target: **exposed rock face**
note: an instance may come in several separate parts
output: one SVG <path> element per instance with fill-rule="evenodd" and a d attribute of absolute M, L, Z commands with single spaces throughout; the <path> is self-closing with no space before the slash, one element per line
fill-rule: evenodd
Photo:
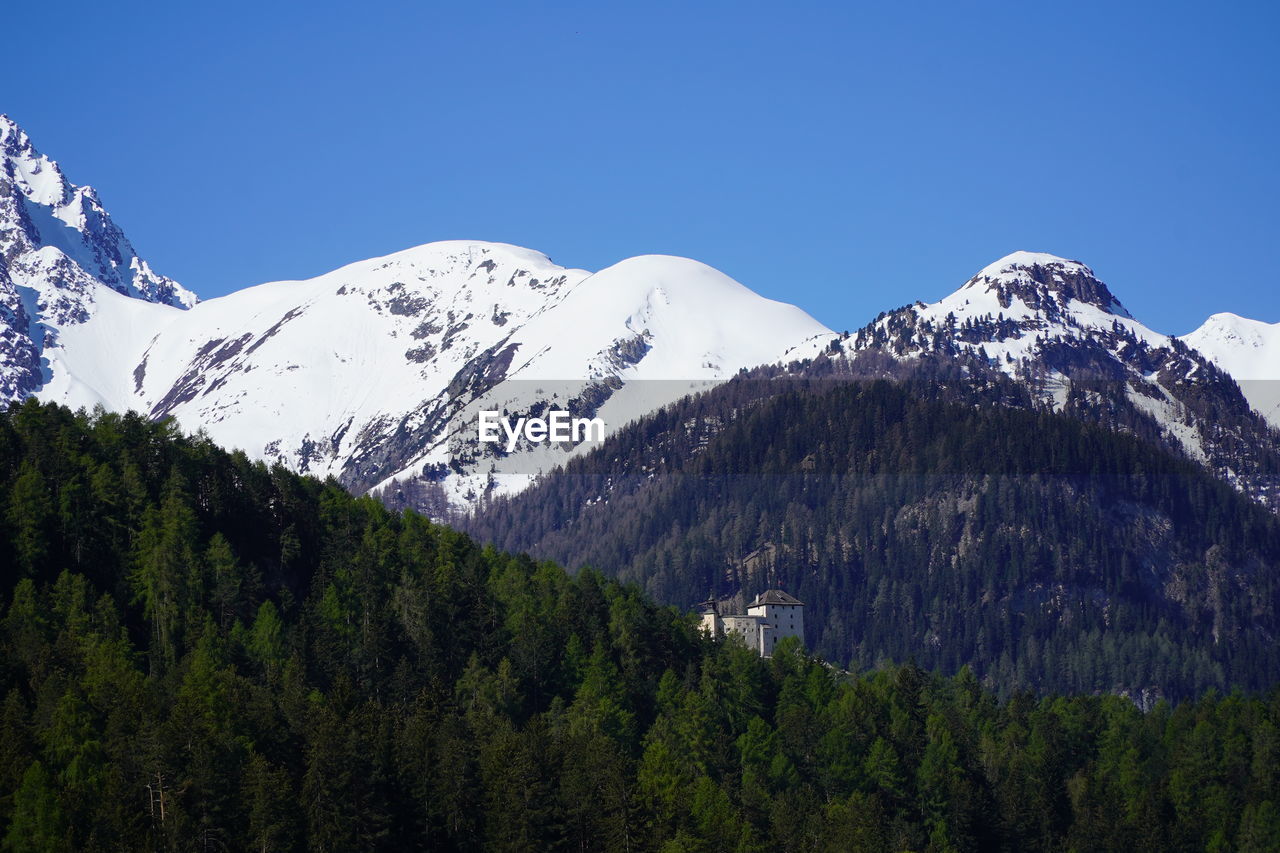
<path fill-rule="evenodd" d="M 22 293 L 9 275 L 8 265 L 0 258 L 0 400 L 14 400 L 23 398 L 36 390 L 41 382 L 39 348 L 31 335 L 33 323 L 24 303 Z"/>

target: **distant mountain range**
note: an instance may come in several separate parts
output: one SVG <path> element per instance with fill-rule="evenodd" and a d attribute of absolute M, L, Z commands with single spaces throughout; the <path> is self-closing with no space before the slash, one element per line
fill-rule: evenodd
<path fill-rule="evenodd" d="M 205 302 L 143 262 L 90 188 L 74 186 L 12 120 L 0 116 L 0 398 L 35 396 L 68 404 L 175 417 L 186 430 L 203 429 L 215 442 L 297 471 L 336 477 L 349 488 L 444 515 L 468 509 L 491 495 L 519 492 L 541 473 L 584 451 L 522 446 L 511 456 L 467 443 L 477 406 L 530 413 L 560 405 L 603 417 L 612 428 L 759 364 L 829 364 L 871 351 L 905 363 L 926 356 L 983 364 L 1027 384 L 1041 404 L 1159 437 L 1260 501 L 1274 504 L 1276 428 L 1280 423 L 1280 327 L 1220 314 L 1181 340 L 1160 335 L 1137 322 L 1086 266 L 1049 255 L 1019 252 L 995 262 L 938 304 L 918 303 L 883 315 L 853 335 L 837 335 L 796 307 L 766 299 L 697 261 L 661 256 L 635 257 L 596 273 L 560 267 L 539 253 L 499 243 L 439 242 L 347 266 L 310 280 L 263 284 Z"/>

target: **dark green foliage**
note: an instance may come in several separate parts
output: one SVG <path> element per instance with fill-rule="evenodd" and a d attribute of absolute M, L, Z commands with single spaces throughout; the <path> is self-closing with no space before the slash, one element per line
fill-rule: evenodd
<path fill-rule="evenodd" d="M 1195 464 L 1136 436 L 1092 426 L 1067 415 L 1027 410 L 1004 384 L 981 389 L 943 376 L 928 382 L 816 382 L 748 379 L 681 402 L 613 435 L 605 446 L 464 523 L 479 538 L 570 566 L 594 566 L 641 586 L 655 599 L 688 608 L 713 593 L 745 598 L 780 585 L 806 602 L 807 640 L 817 652 L 856 671 L 908 659 L 949 674 L 968 664 L 984 683 L 1005 695 L 1014 690 L 1127 693 L 1145 702 L 1194 696 L 1210 687 L 1263 689 L 1274 683 L 1280 663 L 1280 520 Z"/>
<path fill-rule="evenodd" d="M 15 850 L 797 850 L 1274 849 L 1280 830 L 1280 697 L 1210 696 L 1145 712 L 1118 696 L 997 700 L 966 670 L 949 680 L 908 665 L 854 677 L 831 669 L 787 640 L 771 660 L 701 636 L 689 615 L 652 605 L 635 587 L 480 547 L 454 531 L 346 494 L 337 485 L 292 476 L 135 417 L 78 415 L 29 401 L 0 416 L 0 500 L 5 501 L 3 617 L 0 621 L 0 824 L 4 847 Z M 76 518 L 57 518 L 69 503 Z"/>

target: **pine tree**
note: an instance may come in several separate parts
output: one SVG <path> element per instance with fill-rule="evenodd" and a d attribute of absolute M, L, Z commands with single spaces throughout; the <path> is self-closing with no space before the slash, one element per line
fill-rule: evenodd
<path fill-rule="evenodd" d="M 36 576 L 44 569 L 46 560 L 49 555 L 49 544 L 52 540 L 50 526 L 53 519 L 53 503 L 48 486 L 38 467 L 28 460 L 23 462 L 9 492 L 6 519 L 12 532 L 11 540 L 19 571 L 27 577 Z"/>
<path fill-rule="evenodd" d="M 53 780 L 40 761 L 34 761 L 25 772 L 20 785 L 14 796 L 13 815 L 5 840 L 6 847 L 16 853 L 52 853 L 71 850 L 66 821 Z"/>

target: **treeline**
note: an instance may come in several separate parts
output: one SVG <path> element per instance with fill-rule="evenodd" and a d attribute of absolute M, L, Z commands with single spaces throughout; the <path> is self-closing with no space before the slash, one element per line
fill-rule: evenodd
<path fill-rule="evenodd" d="M 1192 462 L 1141 439 L 1062 415 L 1024 409 L 1012 388 L 939 378 L 929 382 L 734 382 L 666 409 L 612 435 L 608 444 L 512 498 L 495 502 L 464 524 L 478 538 L 575 567 L 588 564 L 640 585 L 658 601 L 691 606 L 712 594 L 728 596 L 782 586 L 806 602 L 808 641 L 823 657 L 856 670 L 907 658 L 948 673 L 969 665 L 983 682 L 999 691 L 1125 692 L 1140 699 L 1191 697 L 1210 687 L 1264 689 L 1280 674 L 1280 520 Z M 947 400 L 947 396 L 984 394 L 982 404 Z"/>
<path fill-rule="evenodd" d="M 788 645 L 767 662 L 736 645 L 711 642 L 679 609 L 656 607 L 632 586 L 483 548 L 461 534 L 322 483 L 263 466 L 139 417 L 79 414 L 29 401 L 0 416 L 0 558 L 5 566 L 0 642 L 0 824 L 9 850 L 795 850 L 1276 849 L 1280 844 L 1280 694 L 1214 696 L 1146 712 L 1114 696 L 998 700 L 966 670 L 945 679 L 908 664 L 850 677 Z"/>

